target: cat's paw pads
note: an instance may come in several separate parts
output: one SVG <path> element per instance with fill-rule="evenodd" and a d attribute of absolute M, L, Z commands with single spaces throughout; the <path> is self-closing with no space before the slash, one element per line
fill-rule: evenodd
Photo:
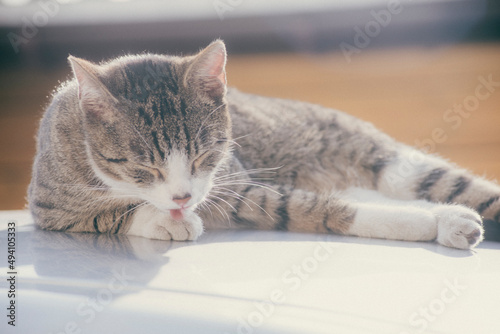
<path fill-rule="evenodd" d="M 474 211 L 465 207 L 457 205 L 448 205 L 446 206 L 440 206 L 433 210 L 433 212 L 436 216 L 438 224 L 438 230 L 437 241 L 441 244 L 450 247 L 464 249 L 470 249 L 474 247 L 482 241 L 484 232 L 482 226 L 482 221 L 480 216 Z"/>

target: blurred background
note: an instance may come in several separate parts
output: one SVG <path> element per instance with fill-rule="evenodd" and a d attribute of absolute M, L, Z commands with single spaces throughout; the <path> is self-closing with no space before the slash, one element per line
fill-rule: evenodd
<path fill-rule="evenodd" d="M 500 178 L 500 2 L 477 0 L 370 0 L 307 1 L 221 0 L 113 0 L 0 0 L 0 210 L 21 209 L 25 206 L 25 196 L 35 149 L 35 135 L 39 120 L 54 88 L 71 75 L 66 59 L 69 54 L 95 61 L 99 61 L 130 53 L 151 52 L 181 55 L 194 53 L 218 37 L 225 40 L 229 55 L 227 71 L 229 84 L 245 91 L 264 95 L 303 100 L 342 110 L 369 121 L 399 140 L 441 155 L 490 179 Z"/>

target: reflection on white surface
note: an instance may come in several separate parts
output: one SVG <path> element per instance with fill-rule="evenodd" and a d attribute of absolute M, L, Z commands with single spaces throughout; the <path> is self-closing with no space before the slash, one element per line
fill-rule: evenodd
<path fill-rule="evenodd" d="M 9 220 L 15 220 L 20 229 L 17 233 L 18 299 L 18 320 L 17 333 L 60 333 L 67 326 L 89 333 L 278 333 L 491 333 L 500 323 L 496 314 L 500 306 L 500 244 L 485 242 L 474 252 L 451 249 L 432 243 L 413 243 L 334 236 L 266 231 L 209 231 L 197 242 L 167 242 L 113 235 L 75 234 L 41 231 L 33 228 L 27 212 L 0 212 L 0 228 Z M 0 295 L 5 295 L 7 287 L 3 276 L 0 285 Z M 5 263 L 0 263 L 2 275 L 6 273 Z M 4 229 L 0 234 L 2 241 L 7 236 Z"/>

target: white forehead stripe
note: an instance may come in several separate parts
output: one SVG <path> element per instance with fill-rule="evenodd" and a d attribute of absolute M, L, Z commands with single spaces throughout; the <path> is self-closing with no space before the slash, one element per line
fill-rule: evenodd
<path fill-rule="evenodd" d="M 167 164 L 168 176 L 167 181 L 170 189 L 173 195 L 182 195 L 186 194 L 191 193 L 191 189 L 190 178 L 191 169 L 188 158 L 184 153 L 175 150 L 172 151 L 167 160 Z"/>

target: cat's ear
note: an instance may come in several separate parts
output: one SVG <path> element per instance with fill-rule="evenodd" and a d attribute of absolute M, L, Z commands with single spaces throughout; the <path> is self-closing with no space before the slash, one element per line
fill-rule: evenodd
<path fill-rule="evenodd" d="M 225 45 L 222 40 L 216 40 L 203 50 L 192 60 L 184 78 L 184 83 L 187 85 L 194 85 L 200 90 L 206 93 L 209 97 L 214 98 L 223 97 L 226 92 L 226 74 L 225 70 L 226 60 L 226 50 Z"/>
<path fill-rule="evenodd" d="M 71 65 L 75 77 L 78 83 L 78 95 L 80 107 L 86 112 L 102 118 L 110 118 L 111 114 L 112 105 L 116 103 L 117 101 L 103 84 L 99 78 L 100 68 L 96 65 L 83 59 L 70 56 L 67 58 Z"/>

